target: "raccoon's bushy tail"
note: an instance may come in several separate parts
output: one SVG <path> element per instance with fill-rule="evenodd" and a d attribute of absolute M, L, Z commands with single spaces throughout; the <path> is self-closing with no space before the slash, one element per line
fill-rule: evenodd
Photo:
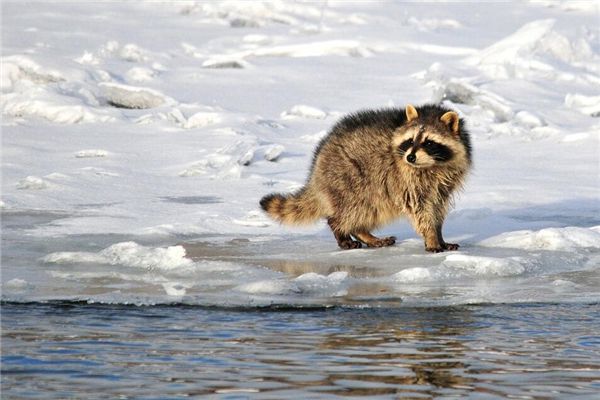
<path fill-rule="evenodd" d="M 283 224 L 294 225 L 308 224 L 313 222 L 322 217 L 322 210 L 318 200 L 306 187 L 297 192 L 292 194 L 285 194 L 275 193 L 264 196 L 260 201 L 261 208 L 275 220 Z"/>

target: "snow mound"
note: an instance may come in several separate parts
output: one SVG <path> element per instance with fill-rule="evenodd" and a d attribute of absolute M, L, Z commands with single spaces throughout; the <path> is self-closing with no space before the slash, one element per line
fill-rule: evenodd
<path fill-rule="evenodd" d="M 251 211 L 242 219 L 234 219 L 232 222 L 239 225 L 253 227 L 267 227 L 273 225 L 270 219 L 268 218 L 262 213 L 258 211 Z"/>
<path fill-rule="evenodd" d="M 428 83 L 434 89 L 433 102 L 440 102 L 446 100 L 459 104 L 465 104 L 478 107 L 492 114 L 496 122 L 504 122 L 512 119 L 514 112 L 506 100 L 497 94 L 479 88 L 474 85 L 459 79 L 452 79 L 445 81 L 443 79 L 433 80 Z"/>
<path fill-rule="evenodd" d="M 178 174 L 181 177 L 191 177 L 201 175 L 207 175 L 214 179 L 239 179 L 242 174 L 242 167 L 234 155 L 214 153 L 209 155 L 205 158 L 199 161 L 193 163 Z"/>
<path fill-rule="evenodd" d="M 24 56 L 8 56 L 1 59 L 2 66 L 0 74 L 0 89 L 3 91 L 11 91 L 15 89 L 25 81 L 32 82 L 38 84 L 45 84 L 63 81 L 66 79 L 57 71 L 45 68 L 41 66 L 29 58 Z"/>
<path fill-rule="evenodd" d="M 153 80 L 156 74 L 154 70 L 144 67 L 134 67 L 127 71 L 126 76 L 128 80 L 135 82 L 147 82 Z"/>
<path fill-rule="evenodd" d="M 568 38 L 553 30 L 556 21 L 552 19 L 545 19 L 530 22 L 524 25 L 514 33 L 484 49 L 477 54 L 466 59 L 467 64 L 478 66 L 486 74 L 497 79 L 524 78 L 533 75 L 540 75 L 548 77 L 570 77 L 556 71 L 552 62 L 557 60 L 565 63 L 569 63 L 587 70 L 597 70 L 597 59 L 590 45 L 584 37 Z"/>
<path fill-rule="evenodd" d="M 337 297 L 345 295 L 350 282 L 347 272 L 339 271 L 327 275 L 323 275 L 312 272 L 303 274 L 292 280 L 277 279 L 263 280 L 252 282 L 238 286 L 234 289 L 239 292 L 255 295 L 273 295 L 300 294 L 321 295 L 331 297 Z"/>
<path fill-rule="evenodd" d="M 368 57 L 372 55 L 371 49 L 362 45 L 359 41 L 351 40 L 331 40 L 329 41 L 323 41 L 299 44 L 264 47 L 249 51 L 247 56 L 268 56 L 291 57 L 313 57 L 333 55 L 341 56 Z"/>
<path fill-rule="evenodd" d="M 454 19 L 448 18 L 439 19 L 437 18 L 419 18 L 412 16 L 407 21 L 408 25 L 415 27 L 418 31 L 423 32 L 436 31 L 446 29 L 458 29 L 464 26 L 458 21 Z"/>
<path fill-rule="evenodd" d="M 222 58 L 217 57 L 206 60 L 202 64 L 202 68 L 217 69 L 241 69 L 250 67 L 250 64 L 248 62 L 241 59 L 238 60 L 232 59 L 226 56 Z"/>
<path fill-rule="evenodd" d="M 39 177 L 35 176 L 28 176 L 17 183 L 16 188 L 22 190 L 39 190 L 49 188 L 50 184 L 46 181 Z"/>
<path fill-rule="evenodd" d="M 5 287 L 7 288 L 20 290 L 31 289 L 33 288 L 33 285 L 32 285 L 25 280 L 17 278 L 14 278 L 5 283 Z"/>
<path fill-rule="evenodd" d="M 156 108 L 166 103 L 174 103 L 160 92 L 148 88 L 132 86 L 115 83 L 101 82 L 99 85 L 103 90 L 109 104 L 119 108 L 138 109 Z"/>
<path fill-rule="evenodd" d="M 43 257 L 42 261 L 54 264 L 93 263 L 116 265 L 120 265 L 128 267 L 148 269 L 172 270 L 193 265 L 193 261 L 185 257 L 186 253 L 182 246 L 172 246 L 164 248 L 156 248 L 146 247 L 133 242 L 121 242 L 113 245 L 97 253 L 83 252 L 56 252 Z"/>
<path fill-rule="evenodd" d="M 393 280 L 401 284 L 423 282 L 441 281 L 458 279 L 514 276 L 522 274 L 526 271 L 525 265 L 525 261 L 516 257 L 498 258 L 494 257 L 474 256 L 463 254 L 450 254 L 438 265 L 427 267 L 413 267 L 404 269 L 392 275 Z"/>
<path fill-rule="evenodd" d="M 85 150 L 81 150 L 75 153 L 75 157 L 78 158 L 95 158 L 106 157 L 108 154 L 108 152 L 104 150 L 98 149 L 87 149 Z"/>
<path fill-rule="evenodd" d="M 273 161 L 271 162 L 277 161 L 285 149 L 285 147 L 281 145 L 276 144 L 268 147 L 265 151 L 264 158 L 268 161 Z"/>
<path fill-rule="evenodd" d="M 421 282 L 428 281 L 434 279 L 434 277 L 430 269 L 423 267 L 414 267 L 410 268 L 407 268 L 398 272 L 393 275 L 393 279 L 399 282 L 405 283 L 416 282 Z"/>
<path fill-rule="evenodd" d="M 221 119 L 220 114 L 213 112 L 206 112 L 198 112 L 189 117 L 183 124 L 183 127 L 187 129 L 200 128 L 220 123 Z"/>
<path fill-rule="evenodd" d="M 589 248 L 600 249 L 600 226 L 590 228 L 571 227 L 559 228 L 548 228 L 537 231 L 526 230 L 503 233 L 480 242 L 481 246 L 511 248 L 530 250 L 541 250 L 572 251 L 585 248 Z"/>
<path fill-rule="evenodd" d="M 474 256 L 459 254 L 451 254 L 446 257 L 442 264 L 447 267 L 464 270 L 474 275 L 495 276 L 509 276 L 522 274 L 525 270 L 519 259 L 515 258 L 501 258 Z"/>
<path fill-rule="evenodd" d="M 90 107 L 84 106 L 76 103 L 75 99 L 65 96 L 61 96 L 48 92 L 31 92 L 22 94 L 10 94 L 5 96 L 1 102 L 3 109 L 3 114 L 18 118 L 33 117 L 42 118 L 55 123 L 64 124 L 107 122 L 114 121 L 113 117 L 101 114 L 91 111 Z"/>
<path fill-rule="evenodd" d="M 207 59 L 203 64 L 204 67 L 221 68 L 227 67 L 232 68 L 246 67 L 245 59 L 253 57 L 285 57 L 298 58 L 311 57 L 334 56 L 368 57 L 372 55 L 373 51 L 359 42 L 352 40 L 331 40 L 329 41 L 323 41 L 288 45 L 266 46 L 248 50 L 244 50 L 228 54 L 223 54 L 215 55 Z"/>
<path fill-rule="evenodd" d="M 565 97 L 565 105 L 570 108 L 575 109 L 585 114 L 595 117 L 600 117 L 600 96 L 587 96 L 579 94 L 567 94 Z"/>
<path fill-rule="evenodd" d="M 324 111 L 315 107 L 310 106 L 306 105 L 295 105 L 290 110 L 282 112 L 281 117 L 285 119 L 297 118 L 298 117 L 302 118 L 317 119 L 323 119 L 327 117 L 327 113 Z"/>

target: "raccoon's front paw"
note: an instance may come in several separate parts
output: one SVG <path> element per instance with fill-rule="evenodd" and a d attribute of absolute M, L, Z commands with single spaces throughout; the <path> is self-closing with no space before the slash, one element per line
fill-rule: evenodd
<path fill-rule="evenodd" d="M 348 239 L 349 240 L 344 240 L 339 242 L 338 244 L 340 248 L 345 250 L 350 249 L 354 249 L 361 248 L 362 246 L 361 242 Z"/>
<path fill-rule="evenodd" d="M 445 243 L 444 245 L 444 249 L 447 250 L 453 251 L 458 249 L 460 246 L 457 244 L 449 243 Z"/>

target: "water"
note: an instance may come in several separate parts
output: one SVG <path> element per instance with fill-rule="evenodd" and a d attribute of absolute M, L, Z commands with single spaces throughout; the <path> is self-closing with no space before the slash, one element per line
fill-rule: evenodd
<path fill-rule="evenodd" d="M 448 398 L 466 396 L 474 398 L 597 398 L 600 391 L 600 304 L 548 304 L 476 305 L 424 308 L 413 307 L 373 308 L 340 307 L 218 308 L 179 305 L 139 306 L 89 304 L 80 302 L 23 303 L 4 302 L 2 306 L 2 398 L 176 398 L 211 395 L 216 398 L 238 399 L 251 398 L 334 398 L 340 396 L 387 398 Z"/>

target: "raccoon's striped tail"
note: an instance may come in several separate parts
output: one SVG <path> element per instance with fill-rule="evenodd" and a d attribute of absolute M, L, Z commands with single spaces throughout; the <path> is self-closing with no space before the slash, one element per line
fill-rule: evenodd
<path fill-rule="evenodd" d="M 260 201 L 261 208 L 273 219 L 281 223 L 291 225 L 298 225 L 311 223 L 322 217 L 322 211 L 317 198 L 311 194 L 309 190 L 305 188 L 293 194 L 285 194 L 275 193 L 264 196 Z"/>

